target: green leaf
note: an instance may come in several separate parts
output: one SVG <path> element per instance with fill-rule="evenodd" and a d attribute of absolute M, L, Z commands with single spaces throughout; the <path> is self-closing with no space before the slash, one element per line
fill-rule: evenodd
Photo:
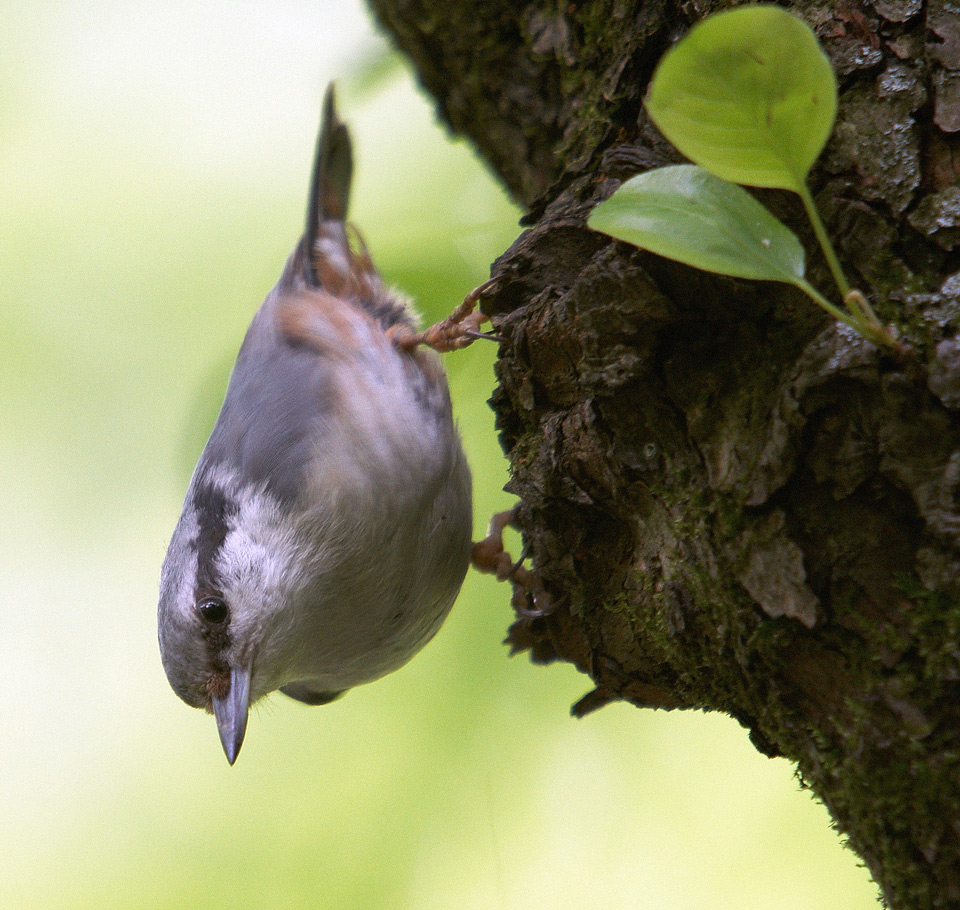
<path fill-rule="evenodd" d="M 594 209 L 588 221 L 589 227 L 665 257 L 705 270 L 740 278 L 781 281 L 804 288 L 804 251 L 797 237 L 742 188 L 719 178 L 694 165 L 679 165 L 652 170 L 628 180 L 608 199 Z"/>
<path fill-rule="evenodd" d="M 735 9 L 705 18 L 663 57 L 655 73 L 646 100 L 646 108 L 659 129 L 685 156 L 713 173 L 735 183 L 800 191 L 808 172 L 829 138 L 837 110 L 837 86 L 832 68 L 809 26 L 776 6 L 761 5 Z"/>

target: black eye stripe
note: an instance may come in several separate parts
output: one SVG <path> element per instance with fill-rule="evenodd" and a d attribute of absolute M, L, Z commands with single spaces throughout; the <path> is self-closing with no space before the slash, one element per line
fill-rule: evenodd
<path fill-rule="evenodd" d="M 239 510 L 237 503 L 228 497 L 224 490 L 209 482 L 200 482 L 193 494 L 193 504 L 196 510 L 198 525 L 198 532 L 196 540 L 197 570 L 195 593 L 198 605 L 204 600 L 209 599 L 205 595 L 220 589 L 217 574 L 217 558 L 226 538 L 231 523 L 235 518 Z"/>
<path fill-rule="evenodd" d="M 228 609 L 224 601 L 218 598 L 208 597 L 198 602 L 197 607 L 199 613 L 203 620 L 212 625 L 218 625 L 223 623 L 227 619 L 228 613 Z"/>

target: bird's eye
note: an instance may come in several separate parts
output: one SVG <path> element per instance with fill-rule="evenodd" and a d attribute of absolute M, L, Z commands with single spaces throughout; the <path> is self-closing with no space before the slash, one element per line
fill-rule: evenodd
<path fill-rule="evenodd" d="M 211 624 L 220 624 L 226 620 L 228 611 L 225 603 L 221 600 L 217 598 L 205 598 L 198 603 L 197 607 L 200 614 L 204 621 Z"/>

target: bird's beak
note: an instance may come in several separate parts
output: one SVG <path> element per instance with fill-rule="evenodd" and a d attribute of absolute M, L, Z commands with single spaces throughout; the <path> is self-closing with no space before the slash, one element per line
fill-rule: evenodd
<path fill-rule="evenodd" d="M 250 669 L 246 667 L 231 667 L 230 688 L 224 697 L 213 697 L 213 708 L 222 745 L 229 763 L 233 765 L 240 750 L 244 737 L 247 722 L 249 702 Z"/>

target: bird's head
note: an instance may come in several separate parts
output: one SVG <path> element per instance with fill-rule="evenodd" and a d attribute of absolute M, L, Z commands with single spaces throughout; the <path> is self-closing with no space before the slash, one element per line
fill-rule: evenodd
<path fill-rule="evenodd" d="M 173 534 L 162 569 L 159 605 L 159 641 L 164 670 L 175 693 L 189 705 L 210 711 L 215 715 L 223 748 L 231 764 L 235 761 L 244 737 L 249 706 L 259 698 L 283 684 L 290 666 L 284 651 L 291 586 L 297 579 L 297 534 L 283 508 L 264 491 L 245 491 L 199 471 L 187 494 L 181 518 Z"/>

